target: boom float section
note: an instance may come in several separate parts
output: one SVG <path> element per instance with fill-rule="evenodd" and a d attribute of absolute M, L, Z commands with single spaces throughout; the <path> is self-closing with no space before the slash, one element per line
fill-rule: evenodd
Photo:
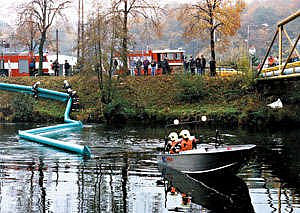
<path fill-rule="evenodd" d="M 44 144 L 50 146 L 65 150 L 72 152 L 78 153 L 82 155 L 90 157 L 91 153 L 90 149 L 86 146 L 84 146 L 68 142 L 65 142 L 47 137 L 45 136 L 51 134 L 54 132 L 67 129 L 81 129 L 84 125 L 79 121 L 70 119 L 70 113 L 72 105 L 72 98 L 66 93 L 45 89 L 41 88 L 37 88 L 38 92 L 38 97 L 60 101 L 65 102 L 67 101 L 67 104 L 64 115 L 64 119 L 65 123 L 52 126 L 38 128 L 27 130 L 19 130 L 19 136 L 24 139 Z M 0 83 L 0 89 L 3 90 L 11 91 L 15 92 L 19 92 L 32 95 L 33 94 L 33 90 L 31 86 L 27 86 L 12 84 Z"/>

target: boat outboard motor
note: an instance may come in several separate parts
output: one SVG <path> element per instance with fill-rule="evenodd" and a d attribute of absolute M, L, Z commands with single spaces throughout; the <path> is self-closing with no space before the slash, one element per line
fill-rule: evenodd
<path fill-rule="evenodd" d="M 33 96 L 34 98 L 38 98 L 38 88 L 40 84 L 40 81 L 39 81 L 35 83 L 32 87 Z"/>

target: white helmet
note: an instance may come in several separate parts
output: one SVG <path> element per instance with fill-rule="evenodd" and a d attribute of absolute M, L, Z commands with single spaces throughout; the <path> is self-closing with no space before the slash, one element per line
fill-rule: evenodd
<path fill-rule="evenodd" d="M 178 140 L 178 134 L 175 132 L 171 132 L 168 137 L 171 141 L 174 141 Z"/>
<path fill-rule="evenodd" d="M 179 135 L 180 136 L 185 139 L 188 139 L 190 136 L 190 132 L 187 130 L 182 130 Z"/>

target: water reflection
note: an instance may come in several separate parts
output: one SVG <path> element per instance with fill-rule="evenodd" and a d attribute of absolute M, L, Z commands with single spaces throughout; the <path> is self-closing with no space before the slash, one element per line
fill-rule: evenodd
<path fill-rule="evenodd" d="M 168 210 L 173 210 L 178 211 L 183 210 L 189 207 L 188 199 L 191 199 L 192 203 L 200 205 L 208 210 L 215 212 L 225 213 L 228 212 L 247 212 L 251 213 L 254 212 L 249 193 L 246 183 L 242 179 L 231 173 L 225 173 L 218 177 L 210 175 L 200 175 L 191 177 L 191 176 L 178 172 L 170 168 L 166 167 L 161 167 L 162 174 L 165 179 L 167 183 L 167 190 L 170 195 L 175 195 L 178 193 L 180 193 L 182 197 L 182 201 L 179 206 L 174 207 Z"/>
<path fill-rule="evenodd" d="M 156 163 L 156 155 L 159 151 L 157 147 L 164 146 L 164 128 L 147 128 L 136 126 L 119 129 L 93 125 L 71 134 L 62 133 L 56 137 L 63 137 L 65 141 L 72 140 L 76 143 L 90 146 L 94 156 L 90 159 L 84 159 L 80 156 L 64 152 L 35 143 L 17 140 L 17 129 L 26 129 L 26 126 L 11 125 L 2 124 L 0 128 L 0 212 L 14 212 L 18 213 L 29 212 L 58 212 L 62 213 L 75 212 L 131 212 L 168 212 L 171 208 L 191 212 L 199 212 L 209 210 L 217 212 L 254 212 L 260 213 L 269 212 L 296 212 L 300 210 L 300 175 L 300 161 L 298 153 L 300 149 L 300 134 L 296 131 L 291 132 L 261 133 L 253 133 L 240 130 L 228 131 L 228 141 L 233 144 L 246 143 L 250 141 L 258 146 L 255 152 L 256 157 L 236 176 L 228 176 L 220 178 L 187 177 L 183 175 L 167 171 L 163 172 L 166 180 L 162 182 L 162 173 Z M 177 188 L 177 197 L 166 193 L 167 187 L 163 184 L 172 183 Z M 192 198 L 189 205 L 183 205 L 181 193 L 185 193 Z M 200 134 L 214 136 L 215 130 L 203 129 Z"/>

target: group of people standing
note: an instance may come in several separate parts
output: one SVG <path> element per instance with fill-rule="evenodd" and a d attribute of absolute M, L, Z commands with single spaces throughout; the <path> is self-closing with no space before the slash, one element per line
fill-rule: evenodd
<path fill-rule="evenodd" d="M 201 57 L 197 57 L 195 60 L 192 55 L 188 60 L 186 56 L 184 59 L 184 64 L 183 62 L 184 67 L 184 71 L 185 73 L 189 73 L 193 74 L 193 75 L 197 73 L 199 75 L 205 75 L 206 61 L 206 60 L 202 54 Z"/>
<path fill-rule="evenodd" d="M 163 69 L 162 70 L 162 74 L 171 74 L 171 68 L 169 64 L 168 59 L 166 56 L 162 61 L 156 62 L 153 58 L 150 62 L 146 57 L 143 61 L 140 57 L 136 60 L 133 60 L 135 59 L 130 60 L 130 74 L 131 76 L 135 76 L 135 75 L 139 76 L 143 74 L 146 76 L 149 74 L 149 66 L 151 69 L 151 75 L 154 76 L 156 75 L 156 70 L 159 68 Z M 198 55 L 195 59 L 193 56 L 188 57 L 190 58 L 184 57 L 183 65 L 184 71 L 185 74 L 190 73 L 193 75 L 197 74 L 198 75 L 204 76 L 206 71 L 206 66 L 207 62 L 204 56 L 202 54 L 200 57 Z M 216 75 L 216 61 L 212 60 L 208 62 L 209 66 L 210 73 L 211 77 Z"/>
<path fill-rule="evenodd" d="M 156 61 L 152 59 L 151 62 L 146 58 L 142 61 L 141 58 L 137 58 L 139 59 L 136 61 L 134 59 L 130 61 L 131 75 L 131 76 L 135 76 L 135 68 L 137 71 L 137 76 L 140 76 L 143 70 L 143 73 L 145 76 L 149 74 L 148 72 L 149 70 L 149 66 L 151 69 L 151 75 L 154 76 L 155 76 L 156 71 L 157 67 L 157 65 Z"/>
<path fill-rule="evenodd" d="M 51 65 L 51 69 L 54 70 L 54 74 L 55 76 L 59 76 L 60 65 L 58 61 L 56 59 Z M 64 66 L 65 76 L 69 76 L 70 74 L 71 65 L 69 64 L 67 60 L 65 60 Z"/>
<path fill-rule="evenodd" d="M 34 57 L 29 64 L 29 72 L 30 76 L 35 76 L 39 73 L 37 73 L 36 65 L 36 61 Z M 60 65 L 56 59 L 52 64 L 51 62 L 51 68 L 54 72 L 55 77 L 56 76 L 59 76 Z M 65 76 L 69 76 L 70 74 L 71 66 L 67 60 L 65 60 L 65 62 L 63 66 L 64 67 L 65 75 Z"/>

